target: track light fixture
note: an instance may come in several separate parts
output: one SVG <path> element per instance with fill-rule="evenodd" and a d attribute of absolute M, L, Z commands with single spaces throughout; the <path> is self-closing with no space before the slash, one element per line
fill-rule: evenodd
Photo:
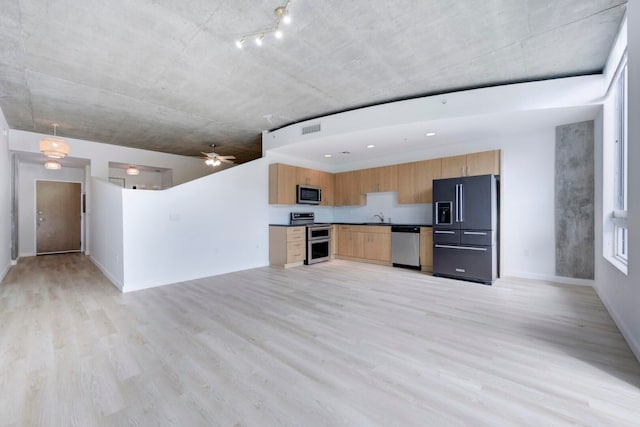
<path fill-rule="evenodd" d="M 235 42 L 235 44 L 238 49 L 242 49 L 245 45 L 245 41 L 248 39 L 253 38 L 256 46 L 262 46 L 265 36 L 272 34 L 277 39 L 281 39 L 284 35 L 282 30 L 279 28 L 281 23 L 289 24 L 291 21 L 291 16 L 289 12 L 289 7 L 291 0 L 287 0 L 285 5 L 277 7 L 274 12 L 276 19 L 274 26 L 272 28 L 253 32 L 242 35 Z"/>

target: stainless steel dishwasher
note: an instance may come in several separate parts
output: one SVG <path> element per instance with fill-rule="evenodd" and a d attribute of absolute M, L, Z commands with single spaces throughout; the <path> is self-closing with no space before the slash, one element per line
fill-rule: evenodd
<path fill-rule="evenodd" d="M 392 235 L 392 262 L 394 267 L 399 267 L 415 269 L 421 269 L 420 260 L 420 227 L 416 226 L 402 225 L 396 225 L 391 227 Z"/>

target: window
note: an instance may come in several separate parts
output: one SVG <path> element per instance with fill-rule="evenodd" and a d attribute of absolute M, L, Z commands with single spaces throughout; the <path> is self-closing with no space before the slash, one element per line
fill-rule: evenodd
<path fill-rule="evenodd" d="M 614 210 L 611 215 L 613 226 L 613 257 L 626 266 L 628 259 L 628 233 L 627 210 L 627 107 L 627 70 L 626 59 L 623 59 L 620 71 L 616 77 L 615 86 L 614 145 L 614 163 L 613 167 L 614 173 Z"/>

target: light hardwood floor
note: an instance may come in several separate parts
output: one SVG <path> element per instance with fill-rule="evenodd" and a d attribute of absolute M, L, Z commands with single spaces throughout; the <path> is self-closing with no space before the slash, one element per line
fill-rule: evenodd
<path fill-rule="evenodd" d="M 21 259 L 0 285 L 0 425 L 23 426 L 277 426 L 480 426 L 561 425 L 640 426 L 640 367 L 592 289 L 504 278 L 491 287 L 431 277 L 420 273 L 374 265 L 337 261 L 292 269 L 262 268 L 121 295 L 82 254 L 70 254 Z"/>

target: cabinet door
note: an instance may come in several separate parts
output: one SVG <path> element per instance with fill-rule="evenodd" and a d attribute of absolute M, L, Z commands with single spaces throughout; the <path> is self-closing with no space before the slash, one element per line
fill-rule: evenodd
<path fill-rule="evenodd" d="M 433 199 L 433 180 L 442 178 L 442 159 L 431 159 L 433 160 L 428 160 L 417 162 L 416 171 L 416 201 L 413 203 L 432 203 Z"/>
<path fill-rule="evenodd" d="M 351 227 L 347 226 L 338 226 L 337 250 L 337 254 L 343 256 L 353 256 L 353 247 L 351 235 Z"/>
<path fill-rule="evenodd" d="M 398 184 L 397 183 L 397 165 L 392 165 L 390 166 L 365 169 L 360 171 L 361 175 L 361 193 L 397 191 Z"/>
<path fill-rule="evenodd" d="M 326 172 L 318 171 L 318 185 L 322 190 L 322 198 L 321 205 L 328 206 L 333 206 L 334 204 L 335 182 L 335 178 L 334 174 Z"/>
<path fill-rule="evenodd" d="M 420 258 L 422 272 L 423 271 L 433 272 L 433 237 L 432 228 L 426 227 L 421 227 L 420 236 Z"/>
<path fill-rule="evenodd" d="M 311 182 L 311 175 L 313 171 L 312 170 L 300 167 L 296 167 L 296 184 L 299 185 L 312 185 Z"/>
<path fill-rule="evenodd" d="M 338 197 L 336 205 L 345 206 L 362 205 L 364 200 L 361 190 L 361 171 L 360 170 L 336 174 L 336 179 L 335 196 Z"/>
<path fill-rule="evenodd" d="M 391 233 L 363 233 L 364 237 L 363 258 L 379 261 L 391 262 Z"/>
<path fill-rule="evenodd" d="M 269 166 L 269 204 L 282 204 L 291 205 L 295 204 L 295 196 L 297 177 L 297 167 L 276 163 Z"/>
<path fill-rule="evenodd" d="M 492 151 L 480 152 L 467 155 L 466 176 L 484 175 L 489 174 L 500 175 L 500 150 L 494 150 Z"/>
<path fill-rule="evenodd" d="M 397 169 L 398 183 L 398 204 L 409 204 L 418 203 L 419 194 L 417 172 L 418 162 L 399 164 Z"/>
<path fill-rule="evenodd" d="M 378 192 L 389 192 L 398 190 L 398 184 L 397 165 L 387 166 L 378 168 L 376 173 L 377 179 Z"/>
<path fill-rule="evenodd" d="M 460 155 L 462 156 L 447 157 L 441 159 L 442 174 L 442 178 L 451 178 L 460 177 L 465 175 L 466 171 L 467 155 Z"/>

